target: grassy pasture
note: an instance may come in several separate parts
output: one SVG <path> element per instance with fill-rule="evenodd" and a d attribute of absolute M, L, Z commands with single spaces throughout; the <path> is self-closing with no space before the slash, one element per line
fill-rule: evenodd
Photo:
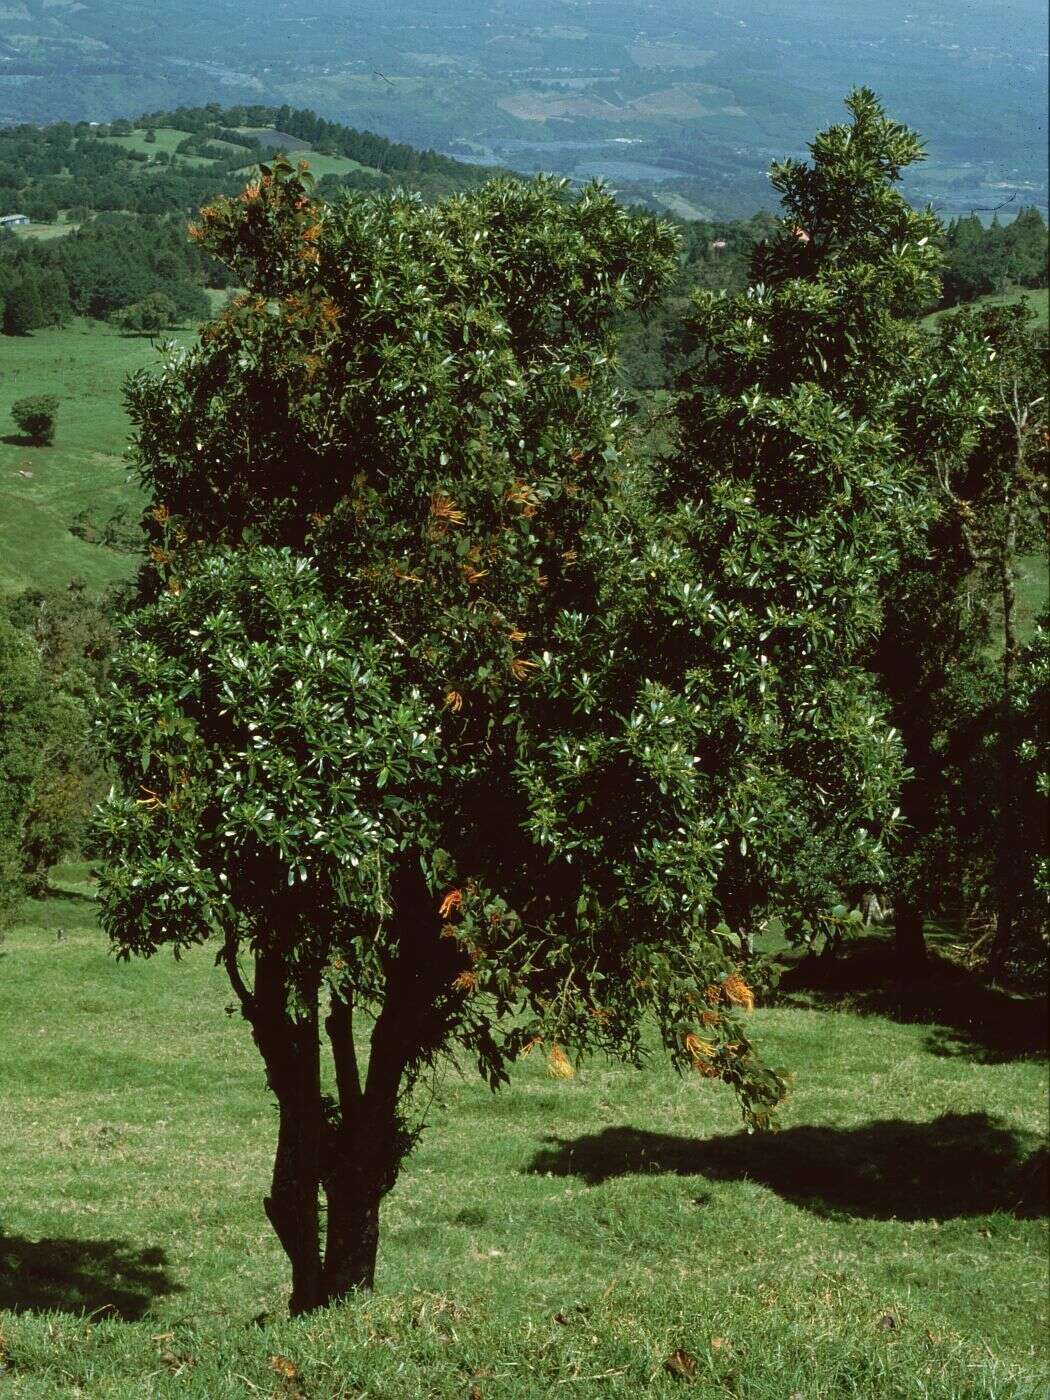
<path fill-rule="evenodd" d="M 95 925 L 84 868 L 69 867 L 54 898 L 30 904 L 0 950 L 0 1029 L 5 1131 L 0 1139 L 0 1328 L 2 1394 L 30 1398 L 378 1397 L 543 1400 L 552 1395 L 738 1397 L 742 1400 L 1037 1397 L 1044 1393 L 1045 1222 L 1033 1206 L 1032 1153 L 1045 1129 L 1045 1064 L 987 1036 L 983 1015 L 941 1026 L 890 1005 L 843 1010 L 792 992 L 754 1018 L 765 1049 L 798 1076 L 782 1135 L 752 1138 L 742 1132 L 728 1091 L 697 1078 L 677 1079 L 657 1056 L 643 1072 L 593 1061 L 570 1084 L 549 1080 L 535 1055 L 519 1063 L 510 1089 L 493 1097 L 467 1072 L 444 1071 L 420 1106 L 429 1127 L 385 1208 L 378 1295 L 294 1323 L 284 1320 L 286 1267 L 262 1214 L 275 1122 L 254 1047 L 207 952 L 128 965 L 113 962 Z"/>
<path fill-rule="evenodd" d="M 128 135 L 107 136 L 101 139 L 126 151 L 135 151 L 151 156 L 163 150 L 173 155 L 179 144 L 191 134 L 187 131 L 173 128 L 157 127 L 155 131 L 156 141 L 151 143 L 146 140 L 146 128 L 137 129 Z"/>
<path fill-rule="evenodd" d="M 68 528 L 76 514 L 87 507 L 100 524 L 125 505 L 134 512 L 138 499 L 123 456 L 128 430 L 120 389 L 127 372 L 155 361 L 158 354 L 146 338 L 125 336 L 106 324 L 76 320 L 65 328 L 42 330 L 27 336 L 0 338 L 0 592 L 13 593 L 29 586 L 62 588 L 78 575 L 93 592 L 134 574 L 135 559 L 80 540 Z M 9 413 L 13 400 L 49 392 L 60 397 L 55 444 L 49 447 L 32 446 L 20 438 Z M 188 341 L 195 332 L 171 332 L 173 338 Z"/>

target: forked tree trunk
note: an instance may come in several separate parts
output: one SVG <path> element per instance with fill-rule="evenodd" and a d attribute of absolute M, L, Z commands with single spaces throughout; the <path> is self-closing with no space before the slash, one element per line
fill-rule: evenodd
<path fill-rule="evenodd" d="M 288 1009 L 289 984 L 280 955 L 260 953 L 257 960 L 251 1021 L 254 1037 L 265 1062 L 268 1082 L 278 1101 L 279 1123 L 270 1195 L 263 1200 L 266 1213 L 290 1262 L 292 1273 L 291 1313 L 295 1316 L 320 1306 L 323 1301 L 319 1206 L 323 1121 L 317 1012 L 317 988 L 301 998 L 303 1009 L 293 1016 Z"/>

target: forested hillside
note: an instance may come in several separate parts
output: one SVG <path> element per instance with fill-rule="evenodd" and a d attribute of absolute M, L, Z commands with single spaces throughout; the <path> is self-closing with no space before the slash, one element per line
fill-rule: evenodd
<path fill-rule="evenodd" d="M 0 231 L 0 321 L 10 335 L 64 323 L 70 315 L 102 319 L 125 315 L 125 329 L 148 331 L 202 319 L 209 307 L 203 291 L 229 287 L 229 273 L 216 259 L 199 252 L 185 236 L 186 223 L 211 199 L 239 192 L 270 153 L 281 150 L 309 164 L 318 198 L 331 201 L 342 191 L 414 190 L 428 200 L 479 186 L 495 172 L 329 122 L 311 111 L 253 105 L 224 108 L 214 105 L 145 114 L 136 121 L 0 127 L 0 219 L 24 214 L 30 224 Z M 628 380 L 639 388 L 669 383 L 694 351 L 676 316 L 695 288 L 736 292 L 746 284 L 752 251 L 776 226 L 772 214 L 738 221 L 674 220 L 683 240 L 679 272 L 663 304 L 644 321 L 634 318 L 622 349 Z M 1021 208 L 1013 220 L 985 227 L 974 217 L 950 222 L 945 241 L 944 306 L 1010 287 L 1046 287 L 1047 229 L 1039 210 Z"/>

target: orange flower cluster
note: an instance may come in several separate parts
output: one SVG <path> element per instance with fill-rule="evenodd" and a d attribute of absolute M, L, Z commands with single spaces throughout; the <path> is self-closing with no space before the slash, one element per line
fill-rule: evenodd
<path fill-rule="evenodd" d="M 439 907 L 439 917 L 446 921 L 451 917 L 453 910 L 462 910 L 463 894 L 459 889 L 453 889 L 445 895 Z"/>
<path fill-rule="evenodd" d="M 550 1077 L 561 1079 L 571 1079 L 575 1077 L 575 1069 L 562 1048 L 555 1043 L 549 1051 L 547 1063 L 547 1072 Z"/>
<path fill-rule="evenodd" d="M 754 1010 L 755 998 L 752 990 L 738 973 L 734 973 L 722 983 L 722 991 L 731 1004 L 742 1007 L 748 1011 Z"/>
<path fill-rule="evenodd" d="M 697 1072 L 706 1077 L 717 1077 L 718 1072 L 713 1062 L 717 1052 L 717 1046 L 712 1042 L 704 1039 L 693 1033 L 689 1033 L 684 1038 L 684 1046 L 693 1061 L 693 1065 Z"/>
<path fill-rule="evenodd" d="M 534 516 L 540 507 L 540 498 L 532 486 L 520 480 L 516 480 L 514 484 L 505 494 L 504 501 L 522 506 L 522 515 L 529 519 Z"/>
<path fill-rule="evenodd" d="M 440 490 L 432 495 L 430 510 L 431 517 L 430 536 L 432 540 L 439 540 L 445 536 L 450 528 L 462 525 L 466 518 L 465 513 L 457 507 L 453 499 Z"/>

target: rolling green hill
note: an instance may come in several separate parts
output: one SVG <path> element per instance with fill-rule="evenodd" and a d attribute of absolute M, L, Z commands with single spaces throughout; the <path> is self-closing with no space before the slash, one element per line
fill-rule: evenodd
<path fill-rule="evenodd" d="M 747 1135 L 727 1088 L 697 1076 L 676 1077 L 658 1055 L 641 1072 L 596 1058 L 570 1082 L 549 1079 L 539 1054 L 520 1060 L 501 1094 L 448 1066 L 411 1106 L 428 1128 L 385 1207 L 377 1294 L 299 1320 L 283 1320 L 288 1269 L 263 1213 L 276 1119 L 246 1024 L 222 1012 L 231 992 L 209 949 L 125 965 L 112 959 L 94 919 L 93 892 L 83 867 L 59 870 L 53 896 L 28 904 L 4 946 L 0 1075 L 6 1108 L 0 1167 L 5 1184 L 0 1276 L 4 1390 L 28 1400 L 184 1400 L 344 1400 L 550 1400 L 550 1396 L 732 1400 L 1034 1400 L 1044 1393 L 1045 1231 L 1037 1198 L 1038 1146 L 1046 1127 L 1045 1065 L 1025 1052 L 1023 1029 L 1039 1011 L 1033 1002 L 986 991 L 945 964 L 904 1004 L 833 1009 L 792 994 L 754 1013 L 756 1038 L 798 1077 L 780 1135 Z"/>

